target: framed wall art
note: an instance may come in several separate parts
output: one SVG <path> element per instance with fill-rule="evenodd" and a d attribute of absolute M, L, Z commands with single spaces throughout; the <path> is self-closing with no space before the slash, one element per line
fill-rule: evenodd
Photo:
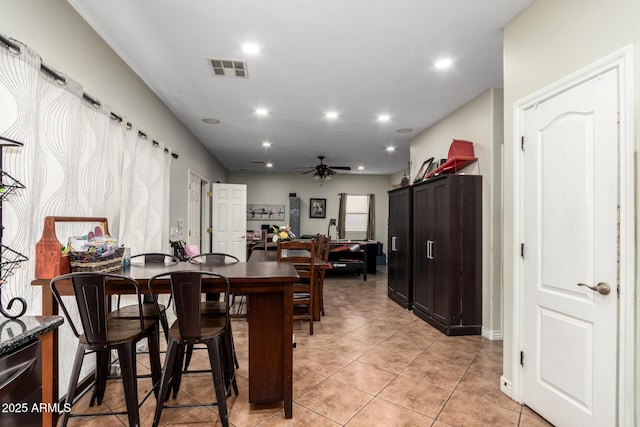
<path fill-rule="evenodd" d="M 315 198 L 311 198 L 309 206 L 310 206 L 310 218 L 326 218 L 326 199 Z"/>

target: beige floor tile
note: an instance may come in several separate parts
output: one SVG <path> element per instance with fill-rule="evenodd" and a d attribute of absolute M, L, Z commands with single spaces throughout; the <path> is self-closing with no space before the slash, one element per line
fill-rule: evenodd
<path fill-rule="evenodd" d="M 397 427 L 404 427 L 429 426 L 433 423 L 433 419 L 403 407 L 376 397 L 363 409 L 347 423 L 347 427 L 369 427 L 374 426 Z"/>
<path fill-rule="evenodd" d="M 436 420 L 454 426 L 484 427 L 489 426 L 518 426 L 520 415 L 520 411 L 511 411 L 466 394 L 455 391 Z"/>
<path fill-rule="evenodd" d="M 413 376 L 400 375 L 379 393 L 378 397 L 435 419 L 447 401 L 451 393 L 449 390 L 442 388 L 421 380 L 421 378 Z"/>
<path fill-rule="evenodd" d="M 340 369 L 350 363 L 352 359 L 342 356 L 339 352 L 332 350 L 314 349 L 299 357 L 294 358 L 294 367 L 304 368 L 323 376 L 328 377 L 332 375 Z"/>
<path fill-rule="evenodd" d="M 297 403 L 308 409 L 326 417 L 340 424 L 344 424 L 349 420 L 371 400 L 373 396 L 338 382 L 329 379 L 317 387 L 304 394 L 297 399 Z"/>
<path fill-rule="evenodd" d="M 370 366 L 357 361 L 354 361 L 333 375 L 331 379 L 353 387 L 370 394 L 375 395 L 379 393 L 387 384 L 397 376 L 393 373 L 379 369 L 374 369 Z"/>
<path fill-rule="evenodd" d="M 546 421 L 543 417 L 525 405 L 522 405 L 522 410 L 521 411 L 523 416 L 527 416 L 528 418 L 524 421 L 529 423 L 534 422 L 529 418 L 533 418 L 542 424 L 538 424 L 540 425 L 552 425 Z M 531 424 L 534 425 L 539 425 L 537 424 Z M 522 423 L 522 419 L 521 417 L 521 421 Z"/>
<path fill-rule="evenodd" d="M 263 422 L 258 425 L 262 427 L 337 427 L 341 425 L 317 413 L 297 404 L 294 404 L 293 409 L 293 418 L 289 420 L 285 419 L 283 411 L 276 413 Z"/>
<path fill-rule="evenodd" d="M 331 348 L 338 352 L 345 357 L 354 360 L 371 350 L 375 346 L 372 344 L 368 344 L 352 338 L 342 337 L 331 343 Z"/>
<path fill-rule="evenodd" d="M 182 416 L 176 419 L 169 424 L 170 426 L 174 427 L 185 426 L 183 427 L 204 425 L 211 426 L 220 426 L 222 425 L 219 417 L 217 411 L 213 411 L 208 408 L 192 408 Z"/>
<path fill-rule="evenodd" d="M 308 391 L 327 379 L 325 376 L 317 374 L 314 372 L 302 367 L 298 367 L 294 366 L 293 375 L 293 395 L 294 399 L 295 399 Z"/>
<path fill-rule="evenodd" d="M 107 425 L 111 427 L 119 427 L 128 425 L 128 423 L 124 423 L 119 420 L 116 416 L 102 416 L 98 417 L 71 417 L 67 423 L 67 427 L 101 427 Z M 57 426 L 61 426 L 61 421 L 60 419 Z"/>
<path fill-rule="evenodd" d="M 533 416 L 521 414 L 519 426 L 524 427 L 546 427 L 550 426 L 553 427 L 553 425 L 542 418 L 538 416 Z"/>
<path fill-rule="evenodd" d="M 397 374 L 403 371 L 417 356 L 416 352 L 410 352 L 396 351 L 391 347 L 379 345 L 366 353 L 357 359 L 360 362 L 371 366 L 372 368 L 384 370 Z"/>
<path fill-rule="evenodd" d="M 521 405 L 508 397 L 499 388 L 500 375 L 488 370 L 486 371 L 467 371 L 456 388 L 456 391 L 467 395 L 477 396 L 480 400 L 495 404 L 509 410 L 519 412 Z"/>
<path fill-rule="evenodd" d="M 249 403 L 248 398 L 248 383 L 239 387 L 239 396 L 233 395 L 227 399 L 227 408 L 229 416 L 229 420 L 232 425 L 238 427 L 244 427 L 255 426 L 264 421 L 276 413 L 281 412 L 284 414 L 282 403 L 258 405 Z"/>
<path fill-rule="evenodd" d="M 421 382 L 428 383 L 450 391 L 454 389 L 464 374 L 467 368 L 467 363 L 459 363 L 455 364 L 447 360 L 442 355 L 429 353 L 425 352 L 410 363 L 401 373 L 404 377 L 419 378 Z"/>
<path fill-rule="evenodd" d="M 388 330 L 382 330 L 372 326 L 368 325 L 364 325 L 344 336 L 348 338 L 352 338 L 365 343 L 370 344 L 378 344 L 385 340 L 391 336 L 398 331 Z"/>

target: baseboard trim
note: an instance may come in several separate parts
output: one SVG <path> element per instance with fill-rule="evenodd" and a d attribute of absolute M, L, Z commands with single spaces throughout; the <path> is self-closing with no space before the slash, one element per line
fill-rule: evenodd
<path fill-rule="evenodd" d="M 482 327 L 482 329 L 481 333 L 483 337 L 489 340 L 494 341 L 499 340 L 503 340 L 503 332 L 499 330 L 498 331 L 490 330 L 484 327 Z"/>
<path fill-rule="evenodd" d="M 505 394 L 512 399 L 513 399 L 513 392 L 512 385 L 511 381 L 507 379 L 503 376 L 501 376 L 500 379 L 500 390 Z"/>

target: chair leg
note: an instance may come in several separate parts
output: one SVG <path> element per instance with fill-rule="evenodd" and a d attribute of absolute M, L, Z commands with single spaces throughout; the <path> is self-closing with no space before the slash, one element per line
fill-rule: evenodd
<path fill-rule="evenodd" d="M 176 353 L 176 359 L 174 363 L 173 386 L 173 398 L 176 400 L 179 389 L 181 381 L 183 361 L 184 359 L 185 345 L 178 345 Z"/>
<path fill-rule="evenodd" d="M 166 315 L 166 311 L 161 311 L 159 314 L 160 322 L 164 331 L 165 339 L 168 343 L 169 339 L 169 328 L 168 321 Z"/>
<path fill-rule="evenodd" d="M 319 294 L 318 296 L 319 300 L 320 312 L 321 316 L 325 316 L 324 306 L 323 295 L 323 291 L 324 273 L 324 272 L 323 271 L 320 281 L 319 290 Z"/>
<path fill-rule="evenodd" d="M 85 352 L 85 348 L 83 344 L 78 344 L 71 374 L 67 391 L 66 403 L 72 406 L 76 393 L 77 384 L 79 377 Z M 61 424 L 62 427 L 66 426 L 71 411 L 64 411 Z"/>
<path fill-rule="evenodd" d="M 239 394 L 237 384 L 234 367 L 237 363 L 237 358 L 235 352 L 232 333 L 230 325 L 229 328 L 224 334 L 224 347 L 225 367 L 224 371 L 225 375 L 225 386 L 228 391 L 229 396 L 231 392 L 229 387 L 232 386 L 236 396 Z"/>
<path fill-rule="evenodd" d="M 97 399 L 98 405 L 101 405 L 103 400 L 106 387 L 106 383 L 109 373 L 110 355 L 110 351 L 99 351 L 95 353 L 96 357 L 96 371 L 95 378 L 96 378 L 94 390 L 90 402 L 89 406 L 93 407 Z"/>
<path fill-rule="evenodd" d="M 207 344 L 211 368 L 220 420 L 223 427 L 228 427 L 229 425 L 226 402 L 226 394 L 221 359 L 220 343 L 218 339 L 209 339 Z"/>
<path fill-rule="evenodd" d="M 135 352 L 135 342 L 131 341 L 123 345 L 118 348 L 118 353 L 120 361 L 121 371 L 127 411 L 129 424 L 131 426 L 140 426 L 139 415 L 137 386 Z"/>
<path fill-rule="evenodd" d="M 157 427 L 159 423 L 165 399 L 163 398 L 169 394 L 169 388 L 174 371 L 176 353 L 178 344 L 175 340 L 170 340 L 168 344 L 164 365 L 162 372 L 161 385 L 159 394 L 160 398 L 158 398 L 153 422 L 153 427 Z"/>
<path fill-rule="evenodd" d="M 186 346 L 185 359 L 183 371 L 187 371 L 191 360 L 194 348 L 194 344 L 189 344 Z"/>
<path fill-rule="evenodd" d="M 160 361 L 159 338 L 157 327 L 152 330 L 152 334 L 148 338 L 149 355 L 151 371 L 155 397 L 158 399 L 159 394 L 160 382 L 162 370 Z"/>

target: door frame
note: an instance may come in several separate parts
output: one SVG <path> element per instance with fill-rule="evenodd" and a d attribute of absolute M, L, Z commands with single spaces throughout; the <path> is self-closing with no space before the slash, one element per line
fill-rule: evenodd
<path fill-rule="evenodd" d="M 210 188 L 210 180 L 200 173 L 191 168 L 188 168 L 187 179 L 187 195 L 189 194 L 189 187 L 191 180 L 191 174 L 199 178 L 200 178 L 201 184 L 200 192 L 201 196 L 200 223 L 200 242 L 199 246 L 200 252 L 204 253 L 210 248 L 211 242 L 211 238 L 210 233 L 202 234 L 211 227 L 210 203 L 210 199 L 206 197 L 208 189 Z M 189 200 L 189 196 L 187 196 L 187 233 L 190 228 L 191 208 Z M 188 241 L 188 236 L 187 234 L 186 239 Z"/>
<path fill-rule="evenodd" d="M 525 112 L 539 103 L 612 69 L 616 69 L 618 73 L 619 125 L 618 156 L 619 160 L 620 210 L 620 281 L 618 319 L 618 390 L 617 403 L 618 423 L 622 426 L 634 426 L 636 401 L 634 395 L 635 371 L 635 295 L 636 291 L 635 256 L 635 176 L 634 161 L 635 151 L 633 45 L 627 46 L 514 103 L 513 166 L 513 233 L 512 250 L 514 254 L 513 263 L 513 338 L 511 351 L 512 361 L 511 388 L 507 379 L 501 378 L 501 389 L 515 400 L 522 404 L 522 368 L 520 364 L 520 354 L 524 337 L 522 316 L 524 305 L 523 261 L 520 255 L 520 247 L 523 240 L 523 166 L 522 150 L 517 147 L 524 132 Z"/>

